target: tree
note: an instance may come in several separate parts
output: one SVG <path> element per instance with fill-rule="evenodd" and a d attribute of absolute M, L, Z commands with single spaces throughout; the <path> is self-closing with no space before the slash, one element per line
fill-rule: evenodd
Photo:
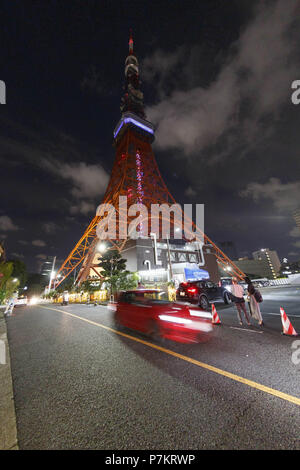
<path fill-rule="evenodd" d="M 108 285 L 110 290 L 110 294 L 114 294 L 117 290 L 132 288 L 127 286 L 137 284 L 133 278 L 129 277 L 133 275 L 130 271 L 126 270 L 126 259 L 122 258 L 118 250 L 107 250 L 103 255 L 98 265 L 101 269 L 101 274 Z"/>
<path fill-rule="evenodd" d="M 17 283 L 11 284 L 12 283 L 7 284 L 8 282 L 9 281 L 13 279 L 12 277 L 13 269 L 13 263 L 11 262 L 3 262 L 1 263 L 0 264 L 0 301 L 1 303 L 12 294 L 11 289 L 13 287 L 17 287 Z"/>
<path fill-rule="evenodd" d="M 13 269 L 12 276 L 13 278 L 17 278 L 19 280 L 19 284 L 20 288 L 23 288 L 26 284 L 26 283 L 28 276 L 27 270 L 26 266 L 24 262 L 19 260 L 9 260 L 13 265 Z"/>
<path fill-rule="evenodd" d="M 91 281 L 93 280 L 86 280 L 86 281 L 82 283 L 80 287 L 80 291 L 83 291 L 88 293 L 89 295 L 89 299 L 90 301 L 91 294 L 101 289 L 101 286 L 103 282 L 103 280 Z"/>
<path fill-rule="evenodd" d="M 74 291 L 74 282 L 72 278 L 67 278 L 55 289 L 57 293 L 64 293 L 62 292 L 67 291 L 71 292 Z"/>

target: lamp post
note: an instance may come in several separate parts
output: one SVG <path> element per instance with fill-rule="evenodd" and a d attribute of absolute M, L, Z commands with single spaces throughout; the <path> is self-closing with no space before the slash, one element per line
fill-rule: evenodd
<path fill-rule="evenodd" d="M 169 239 L 168 234 L 166 238 L 167 243 L 168 259 L 169 263 L 170 277 L 170 281 L 174 280 L 173 279 L 173 274 L 171 258 L 170 247 L 169 243 Z"/>
<path fill-rule="evenodd" d="M 50 292 L 51 288 L 52 280 L 55 275 L 54 269 L 55 267 L 56 257 L 56 255 L 53 259 L 52 269 L 51 270 L 49 282 L 48 288 L 48 292 Z"/>

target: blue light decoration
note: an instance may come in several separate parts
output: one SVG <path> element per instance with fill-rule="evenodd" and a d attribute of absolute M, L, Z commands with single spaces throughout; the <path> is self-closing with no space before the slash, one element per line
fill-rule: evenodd
<path fill-rule="evenodd" d="M 154 134 L 154 130 L 146 125 L 131 117 L 126 117 L 122 118 L 120 123 L 117 129 L 114 133 L 114 137 L 115 139 L 124 124 L 132 123 L 133 124 L 149 133 L 153 135 Z"/>

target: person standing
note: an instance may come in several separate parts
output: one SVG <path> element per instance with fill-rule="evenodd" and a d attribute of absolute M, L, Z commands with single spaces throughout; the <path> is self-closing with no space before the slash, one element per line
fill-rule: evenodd
<path fill-rule="evenodd" d="M 5 310 L 4 313 L 5 316 L 11 316 L 12 314 L 13 309 L 15 304 L 15 298 L 13 297 L 12 296 L 9 300 Z"/>
<path fill-rule="evenodd" d="M 264 325 L 261 313 L 259 304 L 256 298 L 256 297 L 260 295 L 260 294 L 255 288 L 250 278 L 246 276 L 245 281 L 247 284 L 248 295 L 249 303 L 249 307 L 251 316 L 257 320 L 260 326 Z"/>
<path fill-rule="evenodd" d="M 238 284 L 236 279 L 234 278 L 233 277 L 231 289 L 232 296 L 232 300 L 235 304 L 237 311 L 239 321 L 240 325 L 243 325 L 242 317 L 241 315 L 241 311 L 243 310 L 246 321 L 248 325 L 251 325 L 247 313 L 244 296 L 244 290 L 242 286 Z"/>

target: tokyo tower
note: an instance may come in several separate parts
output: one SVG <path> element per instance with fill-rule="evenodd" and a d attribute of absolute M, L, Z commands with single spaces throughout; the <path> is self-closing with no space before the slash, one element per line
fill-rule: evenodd
<path fill-rule="evenodd" d="M 120 108 L 121 112 L 121 118 L 114 130 L 113 137 L 113 143 L 116 153 L 110 180 L 101 204 L 109 204 L 116 208 L 119 217 L 123 208 L 119 205 L 120 197 L 127 201 L 128 206 L 135 204 L 143 204 L 150 212 L 152 204 L 163 204 L 170 206 L 177 204 L 164 182 L 155 159 L 151 144 L 154 140 L 154 125 L 146 119 L 144 108 L 143 94 L 140 89 L 139 66 L 138 60 L 134 53 L 132 34 L 130 34 L 129 45 L 129 53 L 125 61 L 125 86 Z M 77 274 L 76 283 L 80 284 L 92 276 L 101 277 L 97 271 L 98 259 L 100 255 L 97 225 L 104 219 L 97 213 L 78 242 L 62 265 L 57 273 L 55 283 L 56 287 L 61 283 L 76 269 Z M 226 268 L 233 275 L 240 279 L 246 275 L 196 226 L 198 232 L 202 233 L 203 245 L 209 245 L 216 258 L 218 264 Z M 126 247 L 129 237 L 121 238 L 117 236 L 108 240 L 110 247 L 115 248 L 122 252 Z M 140 222 L 140 230 L 144 223 L 143 232 L 148 237 L 150 233 L 151 220 Z M 127 228 L 134 217 L 127 214 L 125 219 Z M 121 227 L 117 221 L 117 235 Z"/>

